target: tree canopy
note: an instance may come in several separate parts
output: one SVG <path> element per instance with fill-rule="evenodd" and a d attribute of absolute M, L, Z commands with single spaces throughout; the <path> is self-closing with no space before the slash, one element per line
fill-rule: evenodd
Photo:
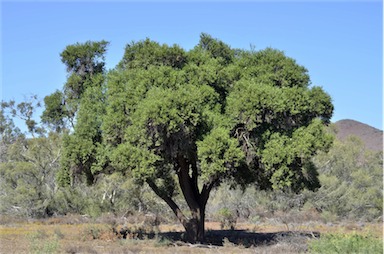
<path fill-rule="evenodd" d="M 100 72 L 98 78 L 88 76 L 82 84 L 83 74 L 99 69 L 100 63 L 90 66 L 81 62 L 97 59 L 105 52 L 106 42 L 69 45 L 62 55 L 71 74 L 63 92 L 76 104 L 76 121 L 72 132 L 65 137 L 60 178 L 63 183 L 73 183 L 79 173 L 84 173 L 89 183 L 96 181 L 96 175 L 103 173 L 120 172 L 126 177 L 131 177 L 140 183 L 146 182 L 160 198 L 166 202 L 186 229 L 188 241 L 204 241 L 204 228 L 205 210 L 210 191 L 226 179 L 244 185 L 254 184 L 258 189 L 291 189 L 297 192 L 305 188 L 314 190 L 320 186 L 316 168 L 310 159 L 319 151 L 326 151 L 332 143 L 331 135 L 327 134 L 324 128 L 332 116 L 333 108 L 330 96 L 320 87 L 312 86 L 306 69 L 281 51 L 270 48 L 258 51 L 233 49 L 225 43 L 206 34 L 202 34 L 199 43 L 193 49 L 186 51 L 178 46 L 162 45 L 149 39 L 127 44 L 122 61 L 108 73 Z M 75 52 L 87 45 L 101 45 L 102 50 L 90 51 L 95 55 L 83 57 Z M 178 191 L 183 194 L 189 211 L 183 211 L 173 198 Z M 76 90 L 72 82 L 73 74 L 81 88 Z"/>
<path fill-rule="evenodd" d="M 104 41 L 96 42 L 88 41 L 84 43 L 75 43 L 77 44 L 67 46 L 60 55 L 62 61 L 66 66 L 68 74 L 67 82 L 64 84 L 63 91 L 57 91 L 50 95 L 44 98 L 45 108 L 42 117 L 42 122 L 49 125 L 58 132 L 62 131 L 68 128 L 68 122 L 72 128 L 74 126 L 81 96 L 89 88 L 96 86 L 101 86 L 105 71 L 104 64 L 106 49 L 108 42 Z"/>

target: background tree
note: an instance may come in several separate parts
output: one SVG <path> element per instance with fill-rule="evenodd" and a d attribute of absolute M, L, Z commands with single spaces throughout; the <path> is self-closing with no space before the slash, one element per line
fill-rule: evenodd
<path fill-rule="evenodd" d="M 4 215 L 28 218 L 40 218 L 55 215 L 63 215 L 69 213 L 83 213 L 93 216 L 101 215 L 102 209 L 114 210 L 116 205 L 110 205 L 101 198 L 106 191 L 98 186 L 88 186 L 84 184 L 79 184 L 72 188 L 59 186 L 57 178 L 62 151 L 62 133 L 52 132 L 47 133 L 42 124 L 35 120 L 34 113 L 40 105 L 35 95 L 26 101 L 18 103 L 14 101 L 2 102 L 0 110 L 0 143 L 1 147 L 0 168 L 0 213 Z M 19 124 L 23 121 L 27 131 L 23 133 L 14 123 L 15 119 Z M 117 192 L 116 197 L 119 197 L 119 193 L 126 190 L 122 188 L 117 188 L 112 191 Z M 135 198 L 128 195 L 120 202 Z M 125 208 L 120 204 L 119 207 Z"/>
<path fill-rule="evenodd" d="M 1 133 L 0 142 L 1 140 L 0 147 L 0 161 L 4 163 L 7 159 L 7 152 L 10 145 L 12 144 L 22 135 L 20 129 L 16 127 L 12 119 L 5 112 L 3 106 L 0 109 L 0 135 Z"/>
<path fill-rule="evenodd" d="M 59 136 L 53 133 L 47 137 L 41 137 L 30 139 L 20 138 L 8 148 L 7 161 L 0 163 L 0 171 L 2 195 L 0 196 L 1 202 L 1 212 L 13 215 L 21 215 L 29 217 L 41 217 L 53 215 L 55 208 L 55 196 L 58 190 L 58 186 L 55 180 L 56 174 L 59 168 L 60 146 Z"/>
<path fill-rule="evenodd" d="M 17 104 L 14 100 L 8 102 L 4 101 L 1 102 L 1 117 L 3 121 L 1 131 L 3 131 L 2 138 L 6 138 L 6 134 L 16 133 L 21 134 L 20 130 L 14 126 L 13 119 L 14 118 L 21 120 L 26 125 L 28 134 L 34 137 L 37 135 L 43 135 L 45 132 L 44 128 L 38 123 L 34 117 L 34 113 L 37 107 L 38 108 L 42 106 L 36 95 L 32 95 L 24 101 Z"/>
<path fill-rule="evenodd" d="M 382 171 L 383 156 L 382 152 L 374 152 L 366 149 L 363 143 L 358 137 L 350 136 L 347 140 L 343 141 L 337 140 L 328 153 L 320 153 L 314 160 L 319 169 L 320 174 L 320 179 L 322 186 L 317 193 L 313 193 L 308 201 L 312 206 L 339 219 L 350 219 L 362 221 L 375 221 L 381 220 L 383 209 L 383 198 L 382 194 L 383 186 L 383 169 Z"/>
<path fill-rule="evenodd" d="M 324 131 L 323 125 L 329 122 L 333 109 L 330 97 L 319 87 L 310 87 L 310 80 L 306 69 L 280 51 L 272 49 L 257 51 L 234 50 L 224 43 L 203 33 L 198 46 L 187 52 L 176 46 L 161 45 L 148 39 L 127 45 L 124 57 L 115 70 L 108 74 L 106 87 L 90 85 L 80 98 L 79 110 L 74 131 L 64 144 L 62 179 L 70 183 L 77 173 L 85 173 L 89 183 L 94 182 L 98 173 L 119 172 L 128 177 L 132 177 L 139 183 L 146 183 L 172 210 L 186 230 L 187 241 L 204 241 L 204 229 L 205 211 L 210 192 L 225 179 L 244 185 L 253 183 L 261 189 L 291 189 L 297 192 L 305 188 L 313 190 L 319 187 L 317 172 L 311 158 L 320 150 L 328 150 L 333 138 Z M 181 209 L 184 205 L 176 204 L 174 195 L 179 192 L 183 194 L 188 211 Z"/>
<path fill-rule="evenodd" d="M 23 215 L 29 217 L 39 217 L 53 214 L 54 196 L 57 191 L 56 174 L 59 168 L 60 148 L 61 147 L 60 136 L 54 132 L 44 136 L 46 132 L 42 126 L 35 120 L 33 114 L 36 108 L 40 106 L 36 96 L 32 96 L 32 100 L 16 104 L 14 101 L 6 102 L 2 102 L 1 107 L 1 150 L 0 173 L 1 179 L 0 184 L 1 192 L 0 196 L 1 204 L 0 209 L 1 213 L 9 213 L 13 215 Z M 22 133 L 13 123 L 13 118 L 18 118 L 24 121 L 28 131 L 27 134 Z"/>

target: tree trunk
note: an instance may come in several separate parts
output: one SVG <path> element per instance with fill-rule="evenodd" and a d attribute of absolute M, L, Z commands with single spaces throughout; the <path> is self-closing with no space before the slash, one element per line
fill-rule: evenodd
<path fill-rule="evenodd" d="M 160 190 L 153 181 L 147 180 L 148 183 L 155 193 L 167 203 L 173 212 L 185 229 L 186 233 L 185 236 L 185 240 L 191 243 L 201 243 L 205 242 L 205 210 L 210 191 L 214 185 L 214 181 L 208 185 L 204 185 L 202 191 L 199 195 L 199 199 L 194 201 L 196 206 L 190 208 L 191 213 L 191 217 L 187 218 L 180 209 L 174 201 L 165 193 Z"/>
<path fill-rule="evenodd" d="M 205 183 L 200 192 L 197 183 L 198 172 L 196 164 L 188 162 L 184 157 L 180 156 L 178 159 L 179 168 L 177 172 L 180 187 L 191 213 L 191 217 L 186 217 L 179 207 L 167 193 L 158 188 L 153 180 L 147 179 L 147 182 L 157 195 L 167 203 L 180 222 L 186 230 L 185 240 L 192 243 L 203 242 L 205 241 L 205 210 L 210 192 L 218 181 L 219 177 L 211 179 L 211 182 Z M 192 167 L 192 176 L 189 174 L 190 164 Z"/>
<path fill-rule="evenodd" d="M 205 217 L 205 209 L 209 194 L 210 190 L 206 190 L 202 192 L 199 191 L 197 180 L 198 176 L 198 171 L 196 165 L 196 161 L 192 162 L 188 161 L 184 156 L 178 156 L 178 161 L 179 169 L 177 172 L 179 183 L 181 189 L 184 197 L 191 212 L 191 217 L 183 225 L 186 231 L 186 241 L 193 243 L 200 242 L 204 242 L 205 234 L 205 229 L 204 225 Z M 192 175 L 190 175 L 190 167 L 192 170 Z"/>
<path fill-rule="evenodd" d="M 191 243 L 203 243 L 205 240 L 205 223 L 204 225 L 205 219 L 205 208 L 201 209 L 199 209 L 197 213 L 193 213 L 191 220 L 190 218 L 185 225 L 183 225 L 186 231 L 185 240 Z"/>

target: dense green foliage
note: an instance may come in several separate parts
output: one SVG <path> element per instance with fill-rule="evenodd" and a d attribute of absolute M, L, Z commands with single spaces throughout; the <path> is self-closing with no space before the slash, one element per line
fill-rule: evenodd
<path fill-rule="evenodd" d="M 342 254 L 347 253 L 382 253 L 383 249 L 383 244 L 382 239 L 379 239 L 372 236 L 364 236 L 356 234 L 345 235 L 330 234 L 322 236 L 319 240 L 314 240 L 310 241 L 309 248 L 309 252 L 312 253 L 331 254 L 338 253 Z"/>
<path fill-rule="evenodd" d="M 260 52 L 236 51 L 231 49 L 223 43 L 203 34 L 199 45 L 188 53 L 176 46 L 170 47 L 148 40 L 128 45 L 124 56 L 117 69 L 109 72 L 106 93 L 101 95 L 102 90 L 93 89 L 79 99 L 80 110 L 73 137 L 85 149 L 71 147 L 69 157 L 78 156 L 68 161 L 78 168 L 80 164 L 94 174 L 110 166 L 120 170 L 132 169 L 138 178 L 153 178 L 161 170 L 163 175 L 167 169 L 160 170 L 156 164 L 160 163 L 162 168 L 167 164 L 172 164 L 178 153 L 190 160 L 196 160 L 199 155 L 202 177 L 207 179 L 217 172 L 223 173 L 236 170 L 247 155 L 247 160 L 241 166 L 260 168 L 253 164 L 263 164 L 266 172 L 257 171 L 255 177 L 268 181 L 259 184 L 279 188 L 287 186 L 299 189 L 303 187 L 317 187 L 309 159 L 319 149 L 329 146 L 329 141 L 322 132 L 321 124 L 316 118 L 327 121 L 333 112 L 329 97 L 318 87 L 308 88 L 309 78 L 305 69 L 277 50 L 269 49 Z M 222 150 L 205 147 L 216 143 Z M 86 160 L 95 155 L 99 158 L 92 158 L 88 164 Z M 306 172 L 300 174 L 301 168 L 307 168 Z M 307 183 L 305 176 L 313 176 Z M 282 146 L 286 152 L 280 154 Z M 295 174 L 290 169 L 296 167 Z M 231 160 L 233 165 L 227 165 Z"/>

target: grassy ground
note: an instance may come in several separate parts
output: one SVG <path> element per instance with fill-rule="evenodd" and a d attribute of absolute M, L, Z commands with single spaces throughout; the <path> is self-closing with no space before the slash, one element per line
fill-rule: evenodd
<path fill-rule="evenodd" d="M 85 219 L 80 216 L 68 218 L 57 218 L 35 221 L 19 221 L 8 218 L 0 218 L 0 253 L 302 253 L 308 251 L 308 241 L 321 235 L 348 235 L 371 236 L 376 239 L 382 240 L 382 224 L 370 224 L 360 225 L 353 223 L 334 225 L 317 223 L 309 223 L 299 225 L 271 223 L 261 223 L 257 224 L 237 223 L 235 230 L 221 230 L 219 222 L 206 222 L 208 244 L 202 245 L 191 245 L 181 241 L 182 229 L 179 225 L 161 225 L 153 229 L 145 229 L 143 224 L 126 224 L 125 227 L 130 227 L 131 233 L 123 240 L 121 236 L 114 233 L 113 228 L 118 231 L 123 226 L 111 221 L 101 221 Z"/>

